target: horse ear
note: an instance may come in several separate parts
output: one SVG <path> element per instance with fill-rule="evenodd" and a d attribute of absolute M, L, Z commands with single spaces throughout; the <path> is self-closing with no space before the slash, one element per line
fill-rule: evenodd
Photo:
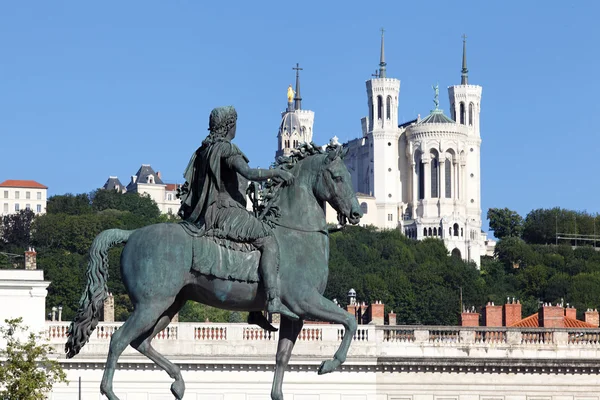
<path fill-rule="evenodd" d="M 327 158 L 325 160 L 325 164 L 329 164 L 331 162 L 335 160 L 338 155 L 337 151 L 329 151 L 328 154 Z"/>

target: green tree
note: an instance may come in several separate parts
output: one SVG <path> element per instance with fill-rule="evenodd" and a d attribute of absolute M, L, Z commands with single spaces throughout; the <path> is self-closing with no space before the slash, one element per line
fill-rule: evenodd
<path fill-rule="evenodd" d="M 75 195 L 69 193 L 64 195 L 56 195 L 49 198 L 47 203 L 46 212 L 49 214 L 59 214 L 78 215 L 87 214 L 92 212 L 89 195 L 84 193 Z"/>
<path fill-rule="evenodd" d="M 51 345 L 41 343 L 41 337 L 31 332 L 22 323 L 22 318 L 16 319 L 5 320 L 6 326 L 0 326 L 0 335 L 6 342 L 6 347 L 0 350 L 0 357 L 7 359 L 0 364 L 0 398 L 4 400 L 41 400 L 46 399 L 54 384 L 66 381 L 66 375 L 57 361 L 49 359 L 48 356 L 52 351 Z M 25 342 L 21 339 L 26 334 Z"/>
<path fill-rule="evenodd" d="M 1 236 L 0 241 L 4 242 L 5 248 L 16 252 L 16 249 L 22 250 L 26 248 L 30 245 L 31 237 L 31 226 L 35 216 L 34 212 L 28 209 L 26 209 L 18 212 L 18 213 L 6 215 L 2 219 Z"/>
<path fill-rule="evenodd" d="M 494 232 L 494 236 L 499 239 L 507 237 L 521 237 L 523 230 L 523 218 L 515 211 L 505 208 L 502 209 L 498 208 L 490 208 L 487 214 L 487 218 L 489 221 L 489 226 Z"/>

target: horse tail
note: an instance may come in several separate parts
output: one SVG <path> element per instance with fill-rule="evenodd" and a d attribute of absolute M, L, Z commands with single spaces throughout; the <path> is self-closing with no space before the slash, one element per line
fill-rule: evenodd
<path fill-rule="evenodd" d="M 68 339 L 65 345 L 66 357 L 71 358 L 79 353 L 81 349 L 89 339 L 91 334 L 98 324 L 99 313 L 108 294 L 107 284 L 108 274 L 108 250 L 116 244 L 127 242 L 128 239 L 134 231 L 129 231 L 118 229 L 110 229 L 102 232 L 94 239 L 89 252 L 89 262 L 86 275 L 87 279 L 87 285 L 80 300 L 79 307 L 77 314 L 68 329 L 67 334 Z"/>

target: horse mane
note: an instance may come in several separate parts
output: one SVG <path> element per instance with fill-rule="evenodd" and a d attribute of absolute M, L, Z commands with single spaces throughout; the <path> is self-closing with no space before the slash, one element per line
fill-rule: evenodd
<path fill-rule="evenodd" d="M 322 147 L 317 145 L 313 142 L 309 143 L 303 143 L 298 147 L 291 150 L 290 156 L 279 156 L 272 165 L 271 168 L 275 168 L 287 170 L 291 170 L 301 161 L 309 157 L 316 155 L 328 155 L 333 153 L 333 157 L 332 161 L 338 158 L 343 158 L 345 152 L 342 146 L 338 144 L 330 144 Z M 280 214 L 278 206 L 276 205 L 282 185 L 270 179 L 261 186 L 257 188 L 257 197 L 254 202 L 253 207 L 256 215 L 261 219 L 272 227 L 274 227 L 273 222 L 279 219 Z M 259 185 L 253 182 L 252 185 Z"/>

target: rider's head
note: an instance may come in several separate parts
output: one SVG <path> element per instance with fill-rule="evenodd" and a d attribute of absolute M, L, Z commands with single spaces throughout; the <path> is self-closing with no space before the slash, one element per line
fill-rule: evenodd
<path fill-rule="evenodd" d="M 211 136 L 223 137 L 230 140 L 235 137 L 237 116 L 237 112 L 233 106 L 227 106 L 223 107 L 219 107 L 212 110 L 209 119 L 209 129 Z"/>

